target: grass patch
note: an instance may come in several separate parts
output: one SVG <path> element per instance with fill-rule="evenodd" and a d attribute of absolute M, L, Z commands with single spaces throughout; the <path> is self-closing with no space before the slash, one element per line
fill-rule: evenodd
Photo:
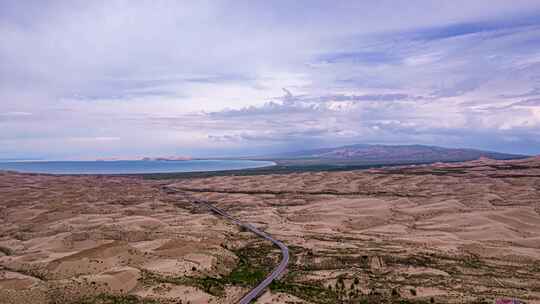
<path fill-rule="evenodd" d="M 332 290 L 325 288 L 321 286 L 313 285 L 309 285 L 294 283 L 286 281 L 283 282 L 279 281 L 273 281 L 270 286 L 270 290 L 277 292 L 281 292 L 290 294 L 302 299 L 316 303 L 339 303 L 339 294 Z"/>
<path fill-rule="evenodd" d="M 272 254 L 274 247 L 258 243 L 233 251 L 239 259 L 237 266 L 227 275 L 222 277 L 191 277 L 187 276 L 175 277 L 165 276 L 143 270 L 141 280 L 143 284 L 149 285 L 153 285 L 157 283 L 168 283 L 176 285 L 184 285 L 196 287 L 214 296 L 220 296 L 224 295 L 225 285 L 234 285 L 246 287 L 254 287 L 268 275 L 277 263 Z"/>
<path fill-rule="evenodd" d="M 266 276 L 268 272 L 263 269 L 259 267 L 255 267 L 247 260 L 241 259 L 238 266 L 230 273 L 228 277 L 224 278 L 224 280 L 234 285 L 239 285 L 251 287 L 262 281 Z"/>
<path fill-rule="evenodd" d="M 178 277 L 166 276 L 147 271 L 142 269 L 140 281 L 145 285 L 153 285 L 157 284 L 166 283 L 177 285 L 193 286 L 202 290 L 209 294 L 216 296 L 220 296 L 224 294 L 224 283 L 221 278 L 203 277 L 204 278 L 182 276 Z"/>
<path fill-rule="evenodd" d="M 400 256 L 385 256 L 384 259 L 387 264 L 392 265 L 404 265 L 418 267 L 430 267 L 436 264 L 435 260 L 431 257 L 426 255 L 413 255 L 408 257 Z"/>
<path fill-rule="evenodd" d="M 485 267 L 485 264 L 476 256 L 467 256 L 469 257 L 465 257 L 462 261 L 463 266 L 465 267 L 479 269 Z"/>

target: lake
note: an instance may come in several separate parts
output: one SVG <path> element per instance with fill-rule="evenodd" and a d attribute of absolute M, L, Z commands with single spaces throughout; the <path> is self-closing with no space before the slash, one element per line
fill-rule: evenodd
<path fill-rule="evenodd" d="M 132 161 L 35 161 L 13 162 L 0 162 L 0 170 L 5 170 L 29 173 L 70 174 L 126 174 L 159 173 L 192 172 L 235 170 L 265 167 L 275 165 L 275 163 L 270 161 L 236 160 L 197 160 L 175 161 L 151 161 L 136 160 Z"/>

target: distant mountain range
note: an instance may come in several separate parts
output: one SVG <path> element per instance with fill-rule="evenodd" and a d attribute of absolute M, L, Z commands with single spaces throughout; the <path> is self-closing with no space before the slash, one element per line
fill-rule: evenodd
<path fill-rule="evenodd" d="M 500 160 L 524 158 L 526 155 L 520 155 L 470 149 L 458 148 L 446 148 L 434 146 L 416 145 L 378 145 L 359 144 L 332 148 L 325 148 L 292 152 L 288 152 L 269 156 L 264 158 L 276 160 L 284 164 L 359 164 L 357 165 L 369 164 L 426 163 L 439 162 L 468 161 L 477 159 L 482 157 Z"/>

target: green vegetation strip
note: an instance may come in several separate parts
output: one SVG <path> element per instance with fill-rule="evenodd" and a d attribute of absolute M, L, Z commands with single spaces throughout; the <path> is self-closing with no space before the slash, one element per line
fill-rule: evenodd
<path fill-rule="evenodd" d="M 297 246 L 290 246 L 290 263 L 287 274 L 281 279 L 272 283 L 269 288 L 274 292 L 286 293 L 312 303 L 324 304 L 337 303 L 418 303 L 436 303 L 433 298 L 409 298 L 417 296 L 416 286 L 434 286 L 447 283 L 456 283 L 464 278 L 462 271 L 469 269 L 482 276 L 493 276 L 495 270 L 501 270 L 511 266 L 491 265 L 473 255 L 465 256 L 451 256 L 430 253 L 411 255 L 403 255 L 399 253 L 379 252 L 350 252 L 346 251 L 324 252 L 317 252 Z M 201 277 L 190 276 L 170 277 L 143 271 L 142 283 L 150 286 L 163 283 L 192 286 L 218 297 L 225 295 L 225 288 L 232 285 L 252 288 L 267 276 L 279 260 L 279 254 L 275 248 L 263 242 L 255 242 L 248 246 L 233 251 L 238 258 L 235 268 L 227 275 L 220 277 L 205 276 Z M 452 274 L 456 278 L 449 279 L 443 276 L 412 275 L 407 277 L 407 288 L 400 288 L 404 283 L 384 274 L 372 271 L 369 266 L 369 261 L 374 256 L 382 259 L 386 265 L 401 267 L 402 265 L 440 269 Z M 305 281 L 305 275 L 318 270 L 339 270 L 342 269 L 354 269 L 354 271 L 340 275 L 331 280 Z M 368 276 L 371 282 L 367 287 L 371 290 L 367 293 L 361 291 L 359 278 L 354 273 L 359 271 Z M 481 299 L 468 303 L 483 303 Z M 534 263 L 533 267 L 540 266 Z"/>
<path fill-rule="evenodd" d="M 266 277 L 270 273 L 276 262 L 278 255 L 274 254 L 269 258 L 268 252 L 272 252 L 276 249 L 268 245 L 260 245 L 245 247 L 234 251 L 239 259 L 237 266 L 226 276 L 222 277 L 196 277 L 184 276 L 176 277 L 164 276 L 143 270 L 141 281 L 145 284 L 152 285 L 156 283 L 168 283 L 178 285 L 184 285 L 196 287 L 214 296 L 220 296 L 224 295 L 225 285 L 231 285 L 247 287 L 254 287 Z"/>

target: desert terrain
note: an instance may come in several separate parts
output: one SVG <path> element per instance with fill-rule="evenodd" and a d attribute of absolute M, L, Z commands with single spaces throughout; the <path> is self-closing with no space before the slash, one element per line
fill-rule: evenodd
<path fill-rule="evenodd" d="M 0 303 L 193 303 L 234 303 L 261 280 L 280 260 L 279 250 L 267 242 L 192 202 L 196 200 L 208 201 L 237 218 L 253 224 L 288 245 L 291 255 L 288 272 L 258 299 L 257 303 L 491 303 L 500 298 L 516 298 L 526 303 L 540 303 L 540 157 L 508 161 L 481 160 L 459 163 L 396 167 L 353 171 L 205 177 L 157 180 L 125 176 L 56 176 L 0 172 Z M 164 192 L 164 186 L 178 189 L 176 193 Z"/>

